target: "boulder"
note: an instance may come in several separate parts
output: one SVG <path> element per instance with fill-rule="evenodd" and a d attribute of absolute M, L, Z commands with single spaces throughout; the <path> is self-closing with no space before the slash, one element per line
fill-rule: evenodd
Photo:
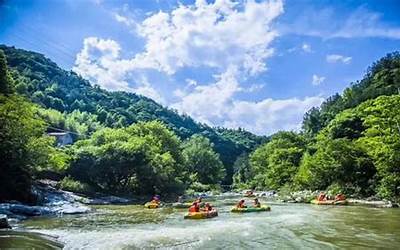
<path fill-rule="evenodd" d="M 32 216 L 37 216 L 42 215 L 51 214 L 52 212 L 49 208 L 40 206 L 31 206 L 16 204 L 10 204 L 9 209 L 12 213 L 21 215 Z"/>
<path fill-rule="evenodd" d="M 9 225 L 7 215 L 1 214 L 0 215 L 0 229 L 2 229 L 6 228 L 11 229 L 11 226 Z"/>

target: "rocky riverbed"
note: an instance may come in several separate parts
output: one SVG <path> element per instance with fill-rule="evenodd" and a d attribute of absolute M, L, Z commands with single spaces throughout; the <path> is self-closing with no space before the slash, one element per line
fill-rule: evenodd
<path fill-rule="evenodd" d="M 20 221 L 34 216 L 78 214 L 88 213 L 92 210 L 88 205 L 99 205 L 122 204 L 130 204 L 134 200 L 113 196 L 104 196 L 100 195 L 94 198 L 87 197 L 55 188 L 54 183 L 47 183 L 41 182 L 33 189 L 39 198 L 38 204 L 33 206 L 20 203 L 16 201 L 12 201 L 7 203 L 0 203 L 0 228 L 7 228 L 16 224 Z"/>

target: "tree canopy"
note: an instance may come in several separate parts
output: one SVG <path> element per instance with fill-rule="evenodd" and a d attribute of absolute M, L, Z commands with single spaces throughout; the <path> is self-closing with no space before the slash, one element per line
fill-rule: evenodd
<path fill-rule="evenodd" d="M 264 141 L 265 137 L 257 136 L 242 129 L 213 128 L 203 124 L 195 122 L 190 116 L 180 115 L 177 111 L 165 107 L 146 97 L 122 91 L 107 91 L 96 85 L 91 85 L 89 81 L 85 80 L 72 71 L 66 71 L 58 67 L 55 63 L 38 53 L 6 46 L 0 45 L 6 56 L 12 77 L 17 81 L 16 88 L 17 93 L 26 97 L 43 108 L 52 111 L 42 111 L 42 116 L 51 126 L 75 132 L 81 136 L 74 134 L 74 140 L 86 138 L 102 127 L 117 128 L 122 128 L 138 122 L 142 122 L 158 120 L 162 122 L 178 136 L 182 141 L 196 134 L 200 134 L 208 138 L 214 145 L 214 149 L 220 156 L 227 173 L 224 182 L 228 184 L 232 183 L 233 165 L 237 155 L 250 152 Z M 62 113 L 63 119 L 57 112 Z"/>

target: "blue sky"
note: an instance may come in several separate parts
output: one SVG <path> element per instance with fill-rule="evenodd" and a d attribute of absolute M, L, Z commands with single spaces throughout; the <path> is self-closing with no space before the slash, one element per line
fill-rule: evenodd
<path fill-rule="evenodd" d="M 303 113 L 313 106 L 319 105 L 326 97 L 341 91 L 351 83 L 361 78 L 369 65 L 387 53 L 400 49 L 400 5 L 397 0 L 367 1 L 313 1 L 299 0 L 231 1 L 227 0 L 207 1 L 142 0 L 138 1 L 74 0 L 17 0 L 9 1 L 0 1 L 0 43 L 43 53 L 63 68 L 73 70 L 92 82 L 110 90 L 125 90 L 151 97 L 164 105 L 190 115 L 199 121 L 214 125 L 230 127 L 243 127 L 257 134 L 270 134 L 282 129 L 291 130 L 299 129 Z"/>

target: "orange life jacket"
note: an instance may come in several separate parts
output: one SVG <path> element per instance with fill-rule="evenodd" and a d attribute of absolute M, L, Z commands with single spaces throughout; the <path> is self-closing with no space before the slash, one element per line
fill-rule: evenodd
<path fill-rule="evenodd" d="M 346 199 L 344 195 L 342 194 L 338 194 L 337 196 L 336 194 L 335 200 L 337 200 L 341 201 Z"/>
<path fill-rule="evenodd" d="M 196 203 L 194 203 L 191 207 L 190 205 L 189 212 L 193 213 L 191 212 L 199 212 L 200 208 L 198 204 Z"/>

